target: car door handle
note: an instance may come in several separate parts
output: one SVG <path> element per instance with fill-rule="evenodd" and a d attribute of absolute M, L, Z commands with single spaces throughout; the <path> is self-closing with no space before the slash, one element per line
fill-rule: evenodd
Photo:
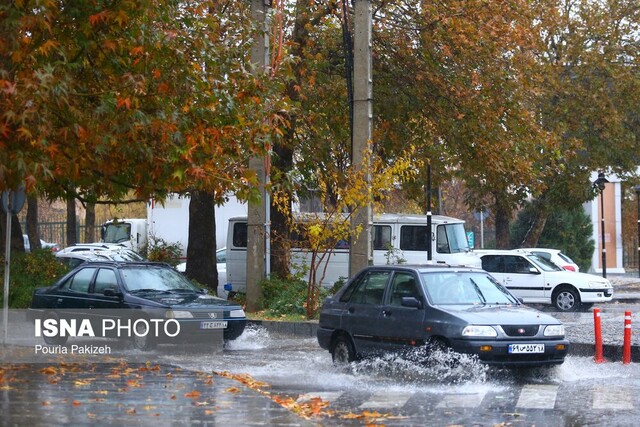
<path fill-rule="evenodd" d="M 347 311 L 351 314 L 354 313 L 355 310 L 354 307 L 349 307 Z"/>

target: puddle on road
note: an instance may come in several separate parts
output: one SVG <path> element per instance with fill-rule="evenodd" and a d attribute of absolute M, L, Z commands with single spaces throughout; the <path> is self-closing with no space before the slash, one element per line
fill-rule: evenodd
<path fill-rule="evenodd" d="M 223 353 L 195 359 L 187 356 L 169 361 L 184 368 L 206 372 L 217 371 L 227 371 L 238 374 L 247 374 L 276 388 L 327 391 L 346 391 L 351 390 L 375 392 L 394 391 L 419 391 L 435 393 L 450 393 L 454 392 L 475 393 L 503 390 L 517 384 L 557 384 L 587 380 L 638 377 L 638 373 L 631 374 L 634 365 L 609 364 L 596 364 L 592 358 L 568 356 L 563 365 L 553 367 L 518 370 L 492 368 L 478 362 L 475 357 L 435 350 L 426 363 L 425 348 L 418 349 L 405 355 L 389 354 L 382 357 L 360 361 L 341 367 L 333 365 L 329 351 L 319 349 L 316 338 L 282 337 L 273 337 L 262 327 L 252 326 L 239 338 L 227 344 Z"/>

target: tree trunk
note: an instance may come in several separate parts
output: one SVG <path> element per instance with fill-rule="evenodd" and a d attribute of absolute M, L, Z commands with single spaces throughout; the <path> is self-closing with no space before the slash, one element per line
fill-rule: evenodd
<path fill-rule="evenodd" d="M 286 195 L 288 199 L 286 203 L 285 212 L 275 206 L 270 206 L 271 224 L 271 252 L 270 261 L 272 273 L 282 278 L 289 278 L 290 256 L 289 224 L 291 217 L 291 195 Z M 274 155 L 272 159 L 272 166 L 270 178 L 273 183 L 277 183 L 286 178 L 293 167 L 293 152 L 292 148 L 296 143 L 295 138 L 297 122 L 295 114 L 288 116 L 288 127 L 282 140 L 276 139 L 273 149 Z M 310 6 L 308 0 L 298 0 L 296 4 L 294 28 L 292 34 L 292 56 L 302 58 L 309 39 L 308 25 L 310 21 Z M 286 90 L 288 96 L 294 103 L 300 100 L 300 88 L 304 71 L 304 61 L 298 61 L 293 64 L 295 78 L 288 83 Z"/>
<path fill-rule="evenodd" d="M 535 209 L 533 217 L 526 234 L 520 244 L 520 247 L 529 248 L 533 248 L 538 246 L 538 242 L 542 233 L 544 230 L 547 220 L 549 216 L 549 212 L 538 204 L 536 202 L 534 205 Z"/>
<path fill-rule="evenodd" d="M 96 216 L 95 211 L 95 203 L 87 203 L 86 207 L 85 218 L 84 243 L 96 242 L 95 225 Z"/>
<path fill-rule="evenodd" d="M 71 195 L 69 195 L 66 201 L 67 212 L 66 221 L 66 246 L 71 246 L 77 244 L 77 224 L 76 211 L 75 198 Z"/>
<path fill-rule="evenodd" d="M 510 242 L 509 235 L 510 211 L 504 206 L 503 206 L 498 202 L 496 202 L 495 207 L 495 216 L 496 238 L 496 247 L 499 249 L 510 249 Z"/>
<path fill-rule="evenodd" d="M 38 198 L 36 194 L 32 194 L 27 197 L 27 204 L 26 225 L 28 237 L 30 245 L 30 250 L 33 251 L 37 249 L 41 249 L 41 244 L 40 237 L 38 229 Z"/>
<path fill-rule="evenodd" d="M 218 276 L 215 253 L 216 251 L 216 238 L 215 207 L 214 196 L 208 193 L 196 191 L 192 193 L 189 206 L 189 223 L 187 257 L 187 264 L 185 274 L 190 278 L 202 284 L 215 291 L 217 288 Z"/>
<path fill-rule="evenodd" d="M 290 250 L 291 244 L 290 239 L 289 226 L 291 218 L 291 195 L 288 193 L 281 196 L 286 197 L 287 201 L 276 204 L 271 204 L 270 210 L 271 222 L 271 253 L 270 260 L 272 273 L 283 279 L 290 277 Z M 272 170 L 272 180 L 278 180 L 277 176 L 286 176 L 287 172 L 293 168 L 293 152 L 288 145 L 276 144 L 274 148 L 275 157 L 273 157 Z M 294 135 L 288 135 L 288 139 L 292 140 Z"/>

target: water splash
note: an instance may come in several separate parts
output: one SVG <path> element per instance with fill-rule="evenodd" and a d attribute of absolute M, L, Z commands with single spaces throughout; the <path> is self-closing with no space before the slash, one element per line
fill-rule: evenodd
<path fill-rule="evenodd" d="M 259 325 L 248 325 L 245 329 L 241 336 L 234 340 L 225 343 L 225 348 L 231 350 L 259 350 L 267 348 L 270 343 L 270 337 L 267 329 Z"/>
<path fill-rule="evenodd" d="M 387 379 L 394 382 L 409 383 L 416 385 L 434 384 L 443 385 L 454 385 L 474 383 L 480 384 L 486 381 L 489 367 L 480 363 L 477 356 L 457 353 L 447 349 L 430 348 L 425 346 L 400 354 L 386 354 L 379 357 L 365 360 L 350 364 L 348 368 L 353 375 L 372 375 L 380 379 Z"/>

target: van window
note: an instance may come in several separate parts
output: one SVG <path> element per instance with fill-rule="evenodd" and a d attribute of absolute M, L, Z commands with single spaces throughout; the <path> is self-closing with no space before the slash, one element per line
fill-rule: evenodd
<path fill-rule="evenodd" d="M 419 226 L 405 225 L 401 227 L 400 234 L 400 249 L 408 251 L 427 251 L 429 243 L 430 243 L 428 227 L 426 226 Z"/>
<path fill-rule="evenodd" d="M 374 225 L 372 230 L 373 238 L 373 250 L 389 250 L 391 247 L 391 226 L 385 225 Z"/>
<path fill-rule="evenodd" d="M 247 223 L 235 223 L 233 227 L 233 247 L 246 248 L 247 246 Z"/>

